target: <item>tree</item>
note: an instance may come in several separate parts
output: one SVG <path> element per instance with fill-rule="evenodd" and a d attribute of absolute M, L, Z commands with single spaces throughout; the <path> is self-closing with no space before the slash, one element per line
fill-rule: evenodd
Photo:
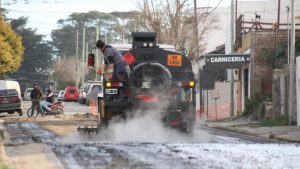
<path fill-rule="evenodd" d="M 186 48 L 188 51 L 188 55 L 192 60 L 196 60 L 201 56 L 197 56 L 198 53 L 202 53 L 206 47 L 205 38 L 206 40 L 206 34 L 211 30 L 216 28 L 217 18 L 203 10 L 198 10 L 197 17 L 198 27 L 195 29 L 198 29 L 198 38 L 194 33 L 195 21 L 195 17 L 193 12 L 193 6 L 189 5 L 187 0 L 176 0 L 172 1 L 168 0 L 144 0 L 144 4 L 140 9 L 142 16 L 144 20 L 142 23 L 144 27 L 147 31 L 152 31 L 157 32 L 158 43 L 165 43 L 174 45 L 178 49 Z"/>
<path fill-rule="evenodd" d="M 131 32 L 135 32 L 142 31 L 141 24 L 142 20 L 141 19 L 141 14 L 139 11 L 135 11 L 121 12 L 120 12 L 117 11 L 109 13 L 111 14 L 117 18 L 120 22 L 121 36 L 121 40 L 125 42 L 131 42 Z M 124 41 L 123 39 L 124 37 Z"/>
<path fill-rule="evenodd" d="M 114 16 L 110 14 L 98 12 L 99 11 L 91 11 L 87 13 L 74 13 L 69 15 L 67 19 L 61 19 L 57 22 L 60 28 L 52 31 L 51 35 L 53 42 L 53 46 L 55 46 L 57 50 L 57 55 L 65 57 L 72 57 L 76 56 L 76 35 L 78 30 L 79 35 L 78 54 L 80 55 L 82 51 L 82 32 L 84 26 L 86 29 L 86 43 L 88 43 L 89 47 L 94 47 L 96 42 L 96 27 L 100 27 L 100 35 L 101 39 L 107 39 L 109 43 L 113 43 L 114 39 L 120 39 L 120 35 L 121 29 L 118 19 Z"/>
<path fill-rule="evenodd" d="M 23 42 L 25 49 L 24 56 L 24 60 L 20 69 L 16 73 L 9 75 L 12 77 L 21 81 L 27 81 L 31 84 L 33 80 L 34 81 L 46 82 L 51 74 L 51 70 L 54 58 L 53 57 L 53 49 L 49 42 L 43 40 L 44 36 L 36 34 L 36 30 L 26 27 L 27 22 L 27 18 L 21 17 L 17 19 L 11 19 L 11 23 L 12 27 L 16 32 L 22 36 Z"/>
<path fill-rule="evenodd" d="M 53 66 L 54 72 L 53 71 L 53 76 L 57 84 L 57 89 L 63 89 L 67 86 L 69 85 L 73 85 L 78 86 L 79 82 L 81 77 L 76 75 L 80 74 L 80 64 L 79 60 L 73 57 L 68 57 L 70 58 L 64 58 L 60 59 L 60 62 L 56 62 Z M 66 65 L 70 65 L 71 66 L 66 66 Z"/>
<path fill-rule="evenodd" d="M 11 73 L 16 71 L 20 68 L 23 58 L 24 49 L 22 45 L 22 39 L 17 33 L 12 30 L 11 26 L 6 23 L 3 19 L 4 18 L 0 17 L 0 80 L 6 72 L 7 73 Z"/>

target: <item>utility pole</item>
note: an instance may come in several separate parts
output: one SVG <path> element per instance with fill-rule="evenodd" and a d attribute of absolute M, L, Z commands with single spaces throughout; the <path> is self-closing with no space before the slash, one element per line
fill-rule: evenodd
<path fill-rule="evenodd" d="M 231 74 L 230 91 L 230 116 L 233 117 L 234 117 L 234 69 L 231 69 Z M 235 22 L 234 11 L 234 0 L 231 0 L 231 54 L 235 53 L 234 52 L 234 27 L 235 23 L 233 22 Z"/>
<path fill-rule="evenodd" d="M 280 10 L 281 4 L 281 0 L 278 0 L 278 14 L 277 19 L 278 29 L 279 31 L 280 23 Z"/>
<path fill-rule="evenodd" d="M 96 64 L 95 65 L 96 71 L 98 69 L 99 63 L 99 58 L 98 51 L 96 48 L 95 53 L 95 58 L 96 56 L 95 60 Z M 99 31 L 100 27 L 99 29 L 100 25 L 100 21 L 99 23 L 99 26 L 96 27 L 96 43 L 99 39 Z M 98 75 L 96 72 L 96 77 L 95 77 L 97 81 L 98 79 Z"/>
<path fill-rule="evenodd" d="M 198 37 L 199 39 L 198 31 L 198 27 L 197 12 L 197 0 L 194 0 L 194 25 L 195 23 L 194 28 L 194 32 L 195 36 L 193 37 L 195 37 L 196 49 L 196 54 L 198 58 L 199 56 L 199 46 Z"/>
<path fill-rule="evenodd" d="M 293 114 L 294 116 L 295 110 L 295 91 L 296 93 L 295 84 L 296 83 L 295 76 L 295 10 L 294 5 L 295 7 L 295 2 L 294 0 L 290 0 L 291 4 L 291 42 L 290 48 L 291 46 L 290 53 L 290 77 L 289 84 L 290 82 L 290 87 L 289 110 L 289 125 L 291 125 L 292 117 Z"/>
<path fill-rule="evenodd" d="M 193 58 L 198 58 L 199 56 L 199 50 L 198 33 L 198 28 L 197 11 L 197 0 L 194 0 L 194 30 L 193 28 L 194 34 L 194 42 L 196 45 L 195 54 L 197 56 Z M 200 107 L 200 116 L 203 112 L 203 91 L 201 86 L 200 85 L 200 69 L 198 65 L 199 82 L 198 83 L 200 87 L 199 88 L 199 99 L 200 105 L 199 103 Z M 198 60 L 198 64 L 199 66 L 199 62 Z"/>
<path fill-rule="evenodd" d="M 79 70 L 78 72 L 79 66 L 78 62 L 79 60 L 79 31 L 77 28 L 76 33 L 76 49 L 75 54 L 76 52 L 75 57 L 76 58 L 75 62 L 76 66 L 75 64 L 76 76 L 79 77 L 81 76 L 78 76 Z M 79 83 L 79 79 L 77 77 L 76 79 L 76 85 L 80 84 Z M 78 85 L 77 87 L 79 87 Z"/>
<path fill-rule="evenodd" d="M 76 33 L 76 52 L 75 50 L 76 55 L 76 59 L 80 58 L 79 57 L 79 50 L 78 52 L 79 44 L 79 31 L 77 28 Z"/>
<path fill-rule="evenodd" d="M 81 85 L 83 85 L 85 78 L 84 65 L 85 67 L 84 63 L 85 65 L 84 61 L 85 61 L 84 57 L 85 59 L 85 27 L 83 27 L 82 43 L 82 59 L 81 57 L 82 61 L 82 71 L 81 69 L 82 74 Z"/>
<path fill-rule="evenodd" d="M 290 13 L 290 6 L 288 6 L 287 9 L 287 62 L 289 65 L 290 53 L 290 20 L 289 22 L 290 15 L 289 17 Z"/>

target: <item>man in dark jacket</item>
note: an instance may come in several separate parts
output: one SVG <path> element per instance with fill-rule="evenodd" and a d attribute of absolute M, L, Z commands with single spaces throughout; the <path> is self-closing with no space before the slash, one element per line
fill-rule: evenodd
<path fill-rule="evenodd" d="M 122 55 L 117 49 L 109 45 L 106 45 L 102 40 L 98 40 L 96 44 L 96 46 L 99 50 L 100 49 L 103 54 L 104 58 L 104 65 L 103 65 L 98 69 L 98 73 L 101 74 L 103 73 L 102 70 L 106 70 L 108 65 L 111 67 L 109 68 L 113 68 L 112 79 L 113 81 L 120 80 L 127 80 L 126 66 L 126 64 Z"/>
<path fill-rule="evenodd" d="M 113 71 L 111 80 L 114 81 L 120 81 L 127 80 L 128 78 L 126 71 L 126 63 L 121 53 L 115 48 L 109 45 L 106 45 L 102 40 L 98 40 L 96 44 L 96 47 L 101 50 L 102 53 L 104 57 L 104 63 L 98 70 L 98 74 L 102 74 L 103 72 L 101 71 L 106 71 L 107 67 L 109 66 Z M 124 99 L 125 97 L 125 92 L 123 88 L 120 88 L 119 91 L 119 98 L 117 99 Z M 115 98 L 111 97 L 107 100 L 111 100 Z"/>
<path fill-rule="evenodd" d="M 42 98 L 42 93 L 40 89 L 38 84 L 36 83 L 34 84 L 34 88 L 31 92 L 30 96 L 32 101 L 31 112 L 31 116 L 35 115 L 34 114 L 34 111 L 36 108 L 37 107 L 38 112 L 41 113 L 42 116 L 44 116 L 44 113 L 41 106 L 40 101 Z M 38 116 L 38 113 L 37 114 Z"/>

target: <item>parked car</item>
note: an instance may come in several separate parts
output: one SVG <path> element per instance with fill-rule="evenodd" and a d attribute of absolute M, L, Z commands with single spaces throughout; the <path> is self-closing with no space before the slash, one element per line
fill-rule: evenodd
<path fill-rule="evenodd" d="M 89 105 L 91 100 L 97 101 L 97 97 L 99 93 L 103 93 L 103 91 L 102 84 L 96 83 L 97 84 L 92 83 L 87 91 L 86 100 L 86 105 Z"/>
<path fill-rule="evenodd" d="M 74 86 L 70 86 L 65 89 L 64 97 L 64 101 L 75 101 L 77 102 L 79 98 L 79 94 L 78 89 Z"/>
<path fill-rule="evenodd" d="M 23 100 L 31 100 L 30 96 L 31 92 L 33 89 L 34 88 L 27 88 L 24 93 Z"/>
<path fill-rule="evenodd" d="M 64 95 L 65 91 L 64 90 L 60 90 L 58 94 L 57 99 L 59 101 L 63 101 L 64 99 Z"/>
<path fill-rule="evenodd" d="M 100 81 L 88 81 L 86 82 L 85 82 L 83 86 L 80 88 L 79 93 L 79 98 L 78 102 L 82 104 L 87 104 L 86 101 L 87 94 L 91 91 L 93 85 L 96 84 L 102 84 L 102 82 Z"/>
<path fill-rule="evenodd" d="M 0 112 L 6 112 L 10 114 L 13 114 L 14 112 L 18 112 L 20 117 L 21 116 L 23 115 L 22 105 L 22 101 L 20 96 L 16 89 L 4 89 L 0 90 Z"/>
<path fill-rule="evenodd" d="M 17 81 L 9 80 L 0 80 L 0 89 L 15 89 L 18 93 L 19 97 L 21 97 L 21 91 L 19 83 Z"/>

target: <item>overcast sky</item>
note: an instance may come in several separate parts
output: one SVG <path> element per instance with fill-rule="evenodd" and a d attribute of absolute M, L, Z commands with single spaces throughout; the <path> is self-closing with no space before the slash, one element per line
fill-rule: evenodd
<path fill-rule="evenodd" d="M 143 2 L 143 0 L 26 0 L 30 2 L 28 3 L 23 0 L 18 0 L 18 2 L 14 4 L 14 0 L 0 0 L 3 8 L 5 8 L 9 10 L 8 16 L 12 18 L 17 18 L 21 16 L 25 16 L 29 18 L 28 26 L 37 29 L 38 34 L 43 34 L 49 36 L 52 29 L 56 29 L 57 25 L 56 23 L 58 19 L 64 19 L 68 17 L 71 13 L 76 12 L 87 12 L 92 10 L 96 10 L 101 12 L 124 11 L 128 11 L 136 9 L 139 2 Z M 219 3 L 219 7 L 229 6 L 231 1 L 232 0 L 198 0 L 198 7 L 205 7 L 209 6 L 212 7 L 216 7 Z M 194 0 L 190 0 L 192 4 L 193 1 Z"/>

